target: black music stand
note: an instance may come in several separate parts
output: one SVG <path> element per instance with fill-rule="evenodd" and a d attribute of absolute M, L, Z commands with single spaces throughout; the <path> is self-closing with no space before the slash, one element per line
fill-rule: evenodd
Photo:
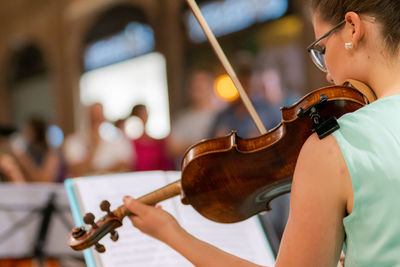
<path fill-rule="evenodd" d="M 33 258 L 37 260 L 40 266 L 44 266 L 44 263 L 47 258 L 54 258 L 58 259 L 69 258 L 74 258 L 83 262 L 82 254 L 78 252 L 74 252 L 66 243 L 68 233 L 73 227 L 71 215 L 65 190 L 62 184 L 34 184 L 18 185 L 6 183 L 0 183 L 0 222 L 3 227 L 0 231 L 0 257 L 13 258 Z"/>

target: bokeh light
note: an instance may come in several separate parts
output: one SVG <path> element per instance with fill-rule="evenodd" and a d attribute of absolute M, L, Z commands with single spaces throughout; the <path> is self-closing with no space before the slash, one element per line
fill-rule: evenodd
<path fill-rule="evenodd" d="M 50 125 L 52 126 L 48 127 L 47 134 L 47 140 L 50 145 L 54 147 L 61 147 L 62 144 L 64 140 L 64 136 L 63 132 L 60 127 L 59 127 L 56 125 Z"/>
<path fill-rule="evenodd" d="M 222 75 L 216 79 L 215 85 L 215 89 L 218 96 L 227 101 L 232 101 L 236 100 L 239 96 L 239 94 L 233 82 L 229 76 L 227 75 Z"/>
<path fill-rule="evenodd" d="M 144 132 L 144 126 L 143 122 L 140 118 L 136 116 L 131 116 L 133 117 L 129 117 L 125 122 L 125 133 L 128 138 L 132 139 L 136 139 L 142 136 Z"/>
<path fill-rule="evenodd" d="M 120 131 L 112 124 L 109 122 L 104 122 L 100 125 L 99 129 L 99 133 L 101 138 L 109 142 L 112 142 L 118 139 L 121 135 Z"/>

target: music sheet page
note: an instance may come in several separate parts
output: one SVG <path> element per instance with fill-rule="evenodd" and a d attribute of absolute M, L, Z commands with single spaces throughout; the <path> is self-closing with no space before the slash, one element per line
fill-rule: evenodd
<path fill-rule="evenodd" d="M 275 262 L 275 258 L 262 228 L 261 224 L 256 216 L 242 222 L 231 224 L 223 224 L 214 222 L 207 219 L 201 215 L 190 206 L 188 206 L 177 203 L 176 208 L 177 213 L 176 217 L 182 226 L 190 233 L 196 237 L 230 253 L 260 265 L 269 266 L 274 266 Z M 179 179 L 178 173 L 169 172 L 168 177 L 171 182 Z"/>
<path fill-rule="evenodd" d="M 179 196 L 161 203 L 163 209 L 171 213 L 180 223 L 183 227 L 195 236 L 227 251 L 256 263 L 273 267 L 274 258 L 260 224 L 255 217 L 243 222 L 235 224 L 220 224 L 209 221 L 200 215 L 190 206 L 181 205 Z M 77 179 L 74 186 L 82 213 L 91 212 L 95 215 L 97 219 L 104 215 L 98 204 L 105 199 L 111 203 L 111 210 L 122 204 L 123 195 L 130 195 L 136 198 L 153 191 L 167 184 L 180 179 L 180 172 L 156 172 L 141 172 L 100 176 Z M 194 266 L 183 257 L 166 245 L 142 233 L 133 227 L 126 217 L 123 226 L 117 229 L 120 237 L 117 242 L 113 242 L 106 236 L 100 243 L 106 247 L 106 253 L 100 254 L 93 249 L 97 266 L 110 267 L 116 266 L 121 267 L 141 266 L 145 267 L 168 266 Z"/>
<path fill-rule="evenodd" d="M 116 243 L 112 241 L 106 236 L 99 242 L 106 247 L 106 252 L 102 254 L 92 249 L 96 262 L 97 266 L 110 267 L 116 266 L 120 267 L 143 266 L 149 267 L 164 266 L 191 266 L 188 261 L 166 245 L 142 233 L 132 226 L 128 218 L 125 218 L 122 227 L 118 228 L 119 239 Z M 108 200 L 111 204 L 111 211 L 121 205 L 123 196 L 128 195 L 137 198 L 164 186 L 168 183 L 166 172 L 140 172 L 132 173 L 116 174 L 76 179 L 74 186 L 82 214 L 91 212 L 96 216 L 96 220 L 106 214 L 100 210 L 99 205 L 102 200 Z M 175 205 L 173 205 L 174 199 L 170 199 L 161 203 L 164 210 L 168 211 L 174 216 L 176 216 Z"/>

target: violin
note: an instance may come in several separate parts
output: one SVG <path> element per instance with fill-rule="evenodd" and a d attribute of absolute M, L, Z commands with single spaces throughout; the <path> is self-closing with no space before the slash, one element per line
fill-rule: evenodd
<path fill-rule="evenodd" d="M 292 106 L 281 108 L 282 120 L 280 124 L 270 131 L 266 131 L 245 93 L 233 70 L 209 29 L 193 0 L 187 0 L 216 52 L 236 86 L 244 102 L 261 133 L 258 137 L 247 139 L 240 138 L 234 131 L 226 137 L 204 140 L 190 147 L 183 157 L 181 168 L 182 172 L 181 179 L 138 199 L 147 205 L 154 205 L 163 200 L 179 195 L 183 204 L 190 205 L 204 217 L 219 223 L 232 223 L 244 220 L 263 211 L 268 211 L 271 200 L 285 193 L 290 192 L 292 179 L 297 159 L 301 149 L 307 138 L 315 132 L 321 139 L 327 136 L 339 128 L 338 124 L 336 119 L 347 113 L 355 111 L 373 101 L 377 98 L 370 89 L 355 81 L 351 81 L 342 86 L 336 86 L 326 87 L 313 91 L 305 96 Z M 114 230 L 122 225 L 124 217 L 132 215 L 123 205 L 110 212 L 110 203 L 105 200 L 99 206 L 107 214 L 96 222 L 93 214 L 89 213 L 84 216 L 84 221 L 86 225 L 74 228 L 68 238 L 68 243 L 74 250 L 82 250 L 94 245 L 98 252 L 105 252 L 105 247 L 99 243 L 100 239 L 109 233 L 112 240 L 118 241 L 118 233 Z"/>
<path fill-rule="evenodd" d="M 229 136 L 201 141 L 188 149 L 182 161 L 182 172 L 181 179 L 138 199 L 146 204 L 152 205 L 172 197 L 180 195 L 183 204 L 190 205 L 204 217 L 219 223 L 232 223 L 244 220 L 263 211 L 269 210 L 269 204 L 271 200 L 285 193 L 290 192 L 292 178 L 299 153 L 302 146 L 309 136 L 315 131 L 321 139 L 338 128 L 336 119 L 349 112 L 353 112 L 369 103 L 368 99 L 358 90 L 347 86 L 332 86 L 316 90 L 308 94 L 292 106 L 281 108 L 282 114 L 282 120 L 279 125 L 264 135 L 249 139 L 244 139 L 238 136 L 234 130 Z M 85 226 L 74 228 L 68 239 L 68 243 L 74 250 L 82 250 L 94 245 L 98 252 L 105 252 L 105 247 L 97 242 L 109 232 L 113 241 L 118 241 L 118 233 L 114 230 L 121 226 L 124 217 L 132 215 L 123 205 L 110 212 L 109 201 L 103 201 L 99 206 L 107 214 L 96 222 L 93 214 L 89 213 L 84 216 Z"/>

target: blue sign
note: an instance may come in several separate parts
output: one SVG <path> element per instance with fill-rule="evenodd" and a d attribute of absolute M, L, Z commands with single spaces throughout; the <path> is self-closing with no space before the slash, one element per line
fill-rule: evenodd
<path fill-rule="evenodd" d="M 88 46 L 84 55 L 84 60 L 85 70 L 90 70 L 102 67 L 145 54 L 154 51 L 155 42 L 153 30 L 149 25 L 136 22 L 128 23 L 123 31 L 108 38 L 96 42 Z"/>
<path fill-rule="evenodd" d="M 244 29 L 254 24 L 263 22 L 281 17 L 288 11 L 288 0 L 226 0 L 224 1 L 218 1 L 202 5 L 200 8 L 213 33 L 218 37 Z M 205 41 L 206 38 L 197 21 L 191 12 L 188 12 L 186 19 L 190 39 L 194 42 L 199 43 Z"/>

